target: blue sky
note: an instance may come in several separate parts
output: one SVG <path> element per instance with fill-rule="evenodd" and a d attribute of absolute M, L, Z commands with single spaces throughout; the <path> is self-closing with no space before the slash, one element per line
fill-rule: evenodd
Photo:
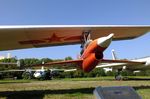
<path fill-rule="evenodd" d="M 102 25 L 150 25 L 150 0 L 1 0 L 0 3 L 0 25 L 63 25 L 70 25 L 68 24 L 77 25 L 91 25 L 95 24 Z M 150 33 L 136 39 L 128 41 L 118 41 L 112 42 L 111 46 L 106 50 L 104 54 L 105 58 L 111 58 L 111 52 L 110 54 L 111 49 L 115 49 L 117 53 L 118 58 L 128 58 L 130 59 L 139 57 L 150 56 Z M 47 57 L 55 59 L 58 58 L 63 58 L 67 56 L 72 56 L 74 59 L 80 51 L 80 45 L 70 45 L 68 46 L 54 47 L 42 48 L 34 49 L 36 48 L 11 51 L 2 51 L 1 50 L 0 55 L 4 55 L 9 52 L 10 53 L 14 56 L 16 56 L 19 58 L 28 58 L 33 57 L 38 58 Z"/>

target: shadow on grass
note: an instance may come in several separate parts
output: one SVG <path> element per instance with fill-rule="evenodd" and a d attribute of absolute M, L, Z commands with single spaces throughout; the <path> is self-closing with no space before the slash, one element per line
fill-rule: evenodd
<path fill-rule="evenodd" d="M 128 80 L 136 80 L 141 81 L 150 80 L 150 78 L 128 78 Z"/>
<path fill-rule="evenodd" d="M 34 90 L 20 91 L 8 91 L 0 92 L 0 97 L 7 97 L 7 99 L 43 99 L 43 97 L 47 94 L 73 94 L 77 93 L 86 94 L 92 94 L 94 89 L 95 88 L 81 88 L 79 89 L 67 89 L 53 90 Z"/>
<path fill-rule="evenodd" d="M 135 90 L 146 89 L 150 89 L 150 86 L 133 86 L 133 87 Z"/>
<path fill-rule="evenodd" d="M 7 81 L 2 81 L 4 82 L 0 82 L 0 84 L 4 84 L 17 83 L 30 83 L 30 81 L 18 81 L 20 82 L 16 81 L 9 81 L 11 82 Z"/>
<path fill-rule="evenodd" d="M 50 94 L 56 94 L 54 95 L 59 94 L 57 95 L 62 94 L 74 94 L 78 93 L 85 94 L 93 94 L 93 90 L 96 88 L 92 87 L 91 88 L 87 88 L 71 89 L 62 89 L 58 90 L 60 89 L 56 90 L 35 90 L 19 91 L 6 91 L 0 92 L 0 97 L 6 97 L 6 99 L 43 99 L 45 95 Z M 134 86 L 133 88 L 136 90 L 145 89 L 150 89 L 150 86 Z"/>

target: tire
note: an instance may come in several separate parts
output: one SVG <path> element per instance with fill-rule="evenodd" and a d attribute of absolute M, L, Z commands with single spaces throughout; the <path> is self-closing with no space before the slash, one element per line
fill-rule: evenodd
<path fill-rule="evenodd" d="M 25 72 L 22 74 L 22 78 L 28 80 L 30 80 L 32 78 L 32 74 L 29 72 Z"/>

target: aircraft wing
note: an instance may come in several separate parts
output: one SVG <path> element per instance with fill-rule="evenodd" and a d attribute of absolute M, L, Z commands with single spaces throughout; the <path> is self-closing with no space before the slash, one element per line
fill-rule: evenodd
<path fill-rule="evenodd" d="M 146 63 L 144 62 L 131 61 L 125 60 L 113 60 L 107 59 L 103 59 L 101 60 L 100 61 L 100 62 L 98 66 L 95 67 L 98 68 L 108 68 L 112 67 L 115 68 L 119 68 L 124 66 L 128 66 L 141 65 Z M 43 66 L 52 67 L 57 67 L 58 66 L 60 68 L 65 68 L 70 69 L 71 68 L 72 69 L 77 68 L 78 69 L 82 67 L 80 67 L 82 64 L 83 60 L 82 59 L 80 60 L 71 60 L 56 62 L 50 62 L 43 64 L 32 65 L 35 67 L 39 66 L 37 67 L 41 66 L 39 67 Z"/>
<path fill-rule="evenodd" d="M 150 31 L 150 26 L 144 25 L 143 26 L 135 25 L 127 26 L 129 25 L 24 25 L 22 26 L 0 26 L 0 50 L 8 50 L 19 49 L 30 48 L 39 47 L 54 46 L 65 45 L 80 44 L 83 38 L 83 32 L 89 31 L 91 34 L 91 39 L 94 39 L 105 36 L 111 33 L 114 33 L 114 39 L 112 40 L 119 40 L 130 39 L 138 37 Z"/>
<path fill-rule="evenodd" d="M 147 62 L 130 61 L 128 60 L 114 60 L 104 59 L 95 67 L 98 68 L 118 68 L 118 69 L 123 67 L 124 66 L 125 66 L 130 69 L 134 69 L 136 66 L 136 69 L 138 65 L 142 65 L 146 63 Z"/>
<path fill-rule="evenodd" d="M 83 60 L 81 59 L 77 60 L 70 60 L 64 61 L 52 62 L 48 62 L 44 64 L 36 64 L 31 67 L 41 67 L 42 66 L 47 67 L 51 67 L 54 68 L 52 67 L 57 68 L 58 65 L 58 68 L 71 69 L 78 68 L 76 69 L 80 68 L 80 67 L 82 64 Z"/>

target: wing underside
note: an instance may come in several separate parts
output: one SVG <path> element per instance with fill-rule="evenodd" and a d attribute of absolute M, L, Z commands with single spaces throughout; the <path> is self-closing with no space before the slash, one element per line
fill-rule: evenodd
<path fill-rule="evenodd" d="M 82 61 L 84 60 L 80 59 L 82 60 L 69 60 L 65 61 L 53 62 L 48 62 L 44 64 L 37 64 L 32 66 L 35 67 L 39 67 L 43 66 L 51 68 L 58 68 L 69 69 L 80 68 L 81 64 L 82 66 Z"/>
<path fill-rule="evenodd" d="M 100 60 L 99 64 L 95 67 L 98 68 L 112 68 L 110 67 L 115 68 L 119 68 L 124 66 L 128 66 L 141 65 L 145 64 L 145 62 L 130 61 L 126 60 L 113 60 L 107 59 L 104 59 Z M 54 62 L 50 62 L 43 64 L 33 65 L 36 67 L 40 67 L 38 66 L 42 67 L 41 66 L 51 67 L 54 68 L 52 67 L 62 68 L 69 69 L 78 68 L 76 69 L 81 68 L 83 60 L 82 59 L 80 60 L 70 60 L 66 61 Z"/>
<path fill-rule="evenodd" d="M 119 40 L 130 39 L 138 37 L 144 34 L 150 30 L 150 26 L 138 26 L 116 25 L 41 25 L 34 25 L 30 26 L 0 26 L 0 50 L 5 50 L 22 49 L 27 48 L 42 47 L 53 46 L 66 45 L 79 44 L 81 43 L 83 38 L 83 34 L 85 31 L 89 31 L 91 34 L 91 39 L 94 39 L 105 36 L 111 33 L 115 33 L 113 41 L 114 40 Z"/>
<path fill-rule="evenodd" d="M 104 59 L 95 67 L 98 68 L 119 68 L 117 69 L 122 68 L 124 67 L 122 66 L 127 66 L 125 67 L 129 69 L 133 69 L 137 68 L 137 66 L 143 65 L 147 63 L 145 62 L 132 61 L 126 60 L 114 60 Z"/>

